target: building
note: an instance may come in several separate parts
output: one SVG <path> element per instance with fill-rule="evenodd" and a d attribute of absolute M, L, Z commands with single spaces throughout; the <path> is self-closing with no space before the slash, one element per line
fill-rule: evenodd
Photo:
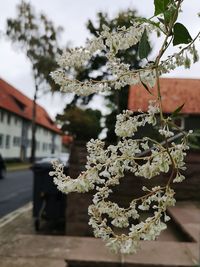
<path fill-rule="evenodd" d="M 167 115 L 169 115 L 184 103 L 184 106 L 181 111 L 181 115 L 177 123 L 185 130 L 193 129 L 196 133 L 200 131 L 200 79 L 191 79 L 169 78 L 161 78 L 160 81 L 162 98 L 163 112 Z M 173 184 L 173 189 L 175 189 L 177 200 L 195 200 L 199 201 L 200 197 L 200 149 L 199 151 L 200 143 L 200 138 L 197 138 L 193 144 L 189 141 L 191 149 L 187 152 L 186 163 L 186 169 L 183 174 L 187 178 L 181 183 Z M 156 99 L 156 87 L 151 90 L 153 96 L 146 91 L 142 86 L 132 86 L 129 91 L 128 108 L 131 110 L 137 112 L 139 108 L 147 112 L 148 103 L 150 99 Z M 145 185 L 146 187 L 151 188 L 154 186 L 160 185 L 162 180 L 167 178 L 164 174 L 153 179 L 149 179 Z M 134 179 L 132 178 L 130 188 L 139 189 L 138 179 Z M 148 137 L 151 129 L 147 127 L 145 129 L 141 129 L 142 135 L 147 133 L 144 131 L 148 131 Z M 130 193 L 134 194 L 133 191 Z"/>
<path fill-rule="evenodd" d="M 33 101 L 5 81 L 0 78 L 0 152 L 5 159 L 27 160 L 30 158 L 31 150 L 31 132 L 32 111 Z M 47 156 L 51 154 L 60 154 L 62 147 L 62 133 L 57 127 L 44 108 L 37 104 L 36 111 L 36 158 L 39 158 Z"/>
<path fill-rule="evenodd" d="M 73 141 L 73 137 L 69 135 L 63 134 L 62 139 L 62 151 L 63 153 L 71 151 L 70 150 L 70 146 L 72 145 Z"/>
<path fill-rule="evenodd" d="M 184 105 L 180 113 L 181 113 L 182 117 L 178 118 L 177 124 L 182 128 L 187 130 L 191 129 L 195 130 L 200 129 L 200 79 L 192 79 L 170 78 L 161 78 L 160 81 L 162 100 L 163 111 L 165 114 L 169 114 L 176 110 L 178 106 L 179 107 L 184 104 Z M 129 93 L 128 106 L 130 110 L 137 112 L 139 108 L 140 109 L 145 112 L 147 109 L 149 100 L 156 99 L 157 95 L 156 88 L 151 89 L 152 95 L 145 90 L 142 85 L 131 86 Z"/>

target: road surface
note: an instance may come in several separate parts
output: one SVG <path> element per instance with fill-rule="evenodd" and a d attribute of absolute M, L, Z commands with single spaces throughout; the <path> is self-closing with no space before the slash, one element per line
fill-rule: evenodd
<path fill-rule="evenodd" d="M 30 201 L 32 200 L 32 190 L 33 178 L 33 174 L 31 170 L 19 170 L 21 171 L 17 171 L 7 172 L 6 177 L 5 179 L 0 179 L 0 218 L 7 214 L 24 205 Z"/>

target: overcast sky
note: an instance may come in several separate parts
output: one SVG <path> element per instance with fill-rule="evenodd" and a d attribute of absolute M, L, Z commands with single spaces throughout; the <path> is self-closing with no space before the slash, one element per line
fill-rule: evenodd
<path fill-rule="evenodd" d="M 118 13 L 118 11 L 130 8 L 134 8 L 138 11 L 138 15 L 149 17 L 153 15 L 153 0 L 82 0 L 34 0 L 30 1 L 35 8 L 37 12 L 43 11 L 57 26 L 59 25 L 64 27 L 64 30 L 61 41 L 63 45 L 68 42 L 71 42 L 73 46 L 83 45 L 87 37 L 89 36 L 85 26 L 88 19 L 95 20 L 96 14 L 99 11 L 105 11 L 109 13 L 111 17 Z M 31 74 L 31 68 L 29 63 L 23 53 L 14 49 L 10 42 L 1 37 L 0 40 L 0 77 L 10 83 L 29 97 L 32 98 L 34 90 L 33 82 Z M 180 17 L 179 22 L 183 22 L 189 30 L 193 38 L 200 29 L 200 20 L 196 15 L 200 10 L 200 0 L 185 0 L 183 7 L 183 12 Z M 46 96 L 38 100 L 38 101 L 49 113 L 53 118 L 57 112 L 61 112 L 67 100 L 67 95 L 65 98 Z M 0 8 L 1 12 L 0 21 L 0 31 L 5 31 L 6 18 L 12 18 L 16 16 L 16 5 L 20 2 L 17 0 L 0 0 Z M 200 78 L 200 63 L 196 63 L 190 70 L 185 70 L 180 68 L 167 76 L 177 77 L 194 78 Z M 159 41 L 155 39 L 151 41 L 156 50 L 159 46 Z M 200 52 L 200 47 L 197 48 Z"/>

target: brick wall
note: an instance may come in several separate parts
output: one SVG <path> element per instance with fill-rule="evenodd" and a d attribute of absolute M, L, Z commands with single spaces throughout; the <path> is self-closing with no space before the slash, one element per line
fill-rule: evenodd
<path fill-rule="evenodd" d="M 88 226 L 88 219 L 89 219 L 87 211 L 88 205 L 92 203 L 93 191 L 85 194 L 72 193 L 67 196 L 66 223 L 66 235 L 87 236 L 92 236 L 92 230 L 90 226 Z M 121 179 L 121 184 L 113 188 L 114 193 L 112 194 L 111 199 L 124 206 L 128 206 L 129 202 L 136 197 L 141 196 L 142 192 L 141 189 L 143 185 L 151 188 L 152 186 L 166 184 L 168 178 L 164 175 L 149 180 L 139 177 L 135 177 L 131 174 L 127 174 L 126 177 Z M 176 199 L 180 201 L 181 200 L 200 200 L 200 153 L 190 152 L 187 157 L 187 169 L 185 172 L 186 180 L 179 184 L 172 184 L 176 191 Z M 86 161 L 87 152 L 86 151 L 85 143 L 80 142 L 73 145 L 71 153 L 70 166 L 69 172 L 71 177 L 76 178 L 80 172 L 84 170 L 84 166 Z"/>
<path fill-rule="evenodd" d="M 66 235 L 77 236 L 92 236 L 92 229 L 88 225 L 89 216 L 88 215 L 88 206 L 92 203 L 92 199 L 93 193 L 89 192 L 90 193 L 79 194 L 81 193 L 72 193 L 67 195 L 67 199 L 66 220 Z M 81 142 L 77 142 L 71 146 L 71 150 L 70 163 L 69 174 L 72 178 L 76 178 L 84 168 L 86 160 L 87 155 L 86 144 Z"/>

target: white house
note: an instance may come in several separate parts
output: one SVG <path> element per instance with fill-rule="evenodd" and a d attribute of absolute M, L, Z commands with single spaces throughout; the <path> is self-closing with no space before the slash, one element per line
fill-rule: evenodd
<path fill-rule="evenodd" d="M 32 109 L 33 101 L 23 94 L 18 90 L 0 78 L 0 152 L 4 159 L 15 159 L 26 160 L 30 158 L 31 150 L 31 131 Z M 36 123 L 37 127 L 36 132 L 36 158 L 39 158 L 47 156 L 51 154 L 60 154 L 62 149 L 62 133 L 57 127 L 44 108 L 37 104 L 36 111 Z"/>

